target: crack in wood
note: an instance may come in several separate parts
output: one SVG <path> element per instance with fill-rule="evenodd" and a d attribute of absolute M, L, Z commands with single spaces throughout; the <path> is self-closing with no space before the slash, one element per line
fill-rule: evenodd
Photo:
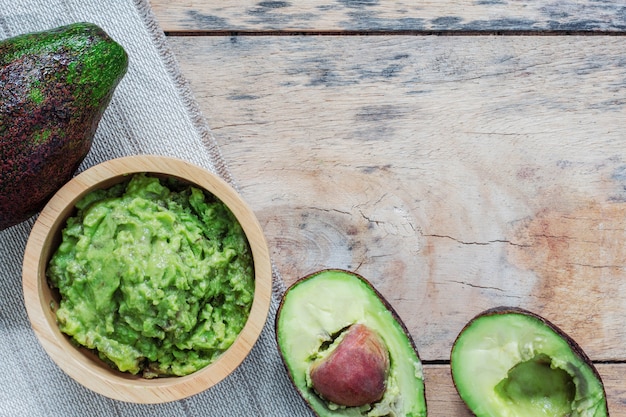
<path fill-rule="evenodd" d="M 452 240 L 463 245 L 469 245 L 486 246 L 494 244 L 505 244 L 517 247 L 531 247 L 532 245 L 513 242 L 509 240 L 503 239 L 496 239 L 483 242 L 477 241 L 464 241 L 447 235 L 431 234 L 421 234 L 425 237 L 441 238 L 446 239 Z"/>
<path fill-rule="evenodd" d="M 502 289 L 497 287 L 487 286 L 482 286 L 470 283 L 471 282 L 461 281 L 452 280 L 449 282 L 451 282 L 474 288 L 480 289 L 493 290 L 500 292 L 504 292 L 506 291 Z"/>
<path fill-rule="evenodd" d="M 625 269 L 626 265 L 598 265 L 579 263 L 570 262 L 566 265 L 575 266 L 588 268 L 597 269 Z"/>

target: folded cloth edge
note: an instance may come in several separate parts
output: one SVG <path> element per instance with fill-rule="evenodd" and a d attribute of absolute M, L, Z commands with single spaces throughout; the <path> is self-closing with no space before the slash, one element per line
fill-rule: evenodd
<path fill-rule="evenodd" d="M 167 70 L 181 94 L 184 103 L 191 117 L 194 126 L 199 132 L 208 151 L 215 162 L 215 168 L 218 174 L 234 188 L 239 189 L 227 165 L 220 150 L 216 139 L 211 131 L 207 122 L 195 99 L 188 82 L 180 70 L 177 59 L 171 51 L 168 45 L 165 33 L 162 29 L 155 16 L 148 0 L 134 0 L 137 9 L 149 32 L 156 47 L 163 59 Z M 286 285 L 276 267 L 272 261 L 273 285 L 273 294 L 278 300 L 286 290 Z"/>
<path fill-rule="evenodd" d="M 219 175 L 223 178 L 232 186 L 237 188 L 234 180 L 226 164 L 220 151 L 216 140 L 209 128 L 208 124 L 197 104 L 187 80 L 180 71 L 177 60 L 167 44 L 166 36 L 152 11 L 152 9 L 148 0 L 134 0 L 137 9 L 149 32 L 156 47 L 163 59 L 167 69 L 182 97 L 185 105 L 190 114 L 195 127 L 200 132 L 207 149 L 216 162 L 215 167 Z"/>

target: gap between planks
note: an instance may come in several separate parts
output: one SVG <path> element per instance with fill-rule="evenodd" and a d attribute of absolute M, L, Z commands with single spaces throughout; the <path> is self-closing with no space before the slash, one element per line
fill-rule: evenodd
<path fill-rule="evenodd" d="M 478 30 L 470 31 L 448 30 L 405 30 L 391 31 L 387 30 L 353 31 L 325 31 L 303 30 L 273 30 L 267 31 L 229 30 L 194 30 L 192 31 L 165 31 L 165 36 L 190 37 L 198 37 L 202 36 L 215 37 L 256 36 L 462 36 L 466 37 L 477 36 L 619 36 L 626 36 L 626 32 L 581 30 L 580 31 L 572 30 L 565 31 L 561 30 L 528 30 L 524 31 L 516 30 Z"/>

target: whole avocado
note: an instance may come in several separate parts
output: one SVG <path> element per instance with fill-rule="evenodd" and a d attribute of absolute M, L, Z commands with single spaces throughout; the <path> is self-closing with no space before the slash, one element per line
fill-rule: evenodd
<path fill-rule="evenodd" d="M 80 22 L 46 31 L 24 34 L 0 42 L 0 231 L 26 220 L 38 212 L 58 189 L 69 180 L 89 151 L 98 125 L 115 89 L 127 71 L 128 56 L 125 50 L 96 24 Z"/>

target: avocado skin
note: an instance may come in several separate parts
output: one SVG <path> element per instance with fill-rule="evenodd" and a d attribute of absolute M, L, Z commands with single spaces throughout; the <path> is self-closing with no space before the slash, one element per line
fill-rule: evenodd
<path fill-rule="evenodd" d="M 289 287 L 283 295 L 279 304 L 274 323 L 275 336 L 280 356 L 291 383 L 294 387 L 309 409 L 317 416 L 327 415 L 340 416 L 360 416 L 361 414 L 352 412 L 350 407 L 342 410 L 341 408 L 331 411 L 327 409 L 322 413 L 307 397 L 303 391 L 304 387 L 300 387 L 288 363 L 288 358 L 281 347 L 280 332 L 280 322 L 284 307 L 291 291 L 292 291 L 300 284 L 306 281 L 315 279 L 318 276 L 330 273 L 346 274 L 357 280 L 366 287 L 373 297 L 377 298 L 382 305 L 388 312 L 391 318 L 399 328 L 406 339 L 408 346 L 417 361 L 421 364 L 421 360 L 417 346 L 407 327 L 397 312 L 384 296 L 380 293 L 368 279 L 355 272 L 339 269 L 328 268 L 312 273 L 298 279 Z M 427 407 L 425 391 L 425 387 L 422 386 L 421 396 L 418 397 L 419 392 L 407 392 L 403 391 L 401 395 L 416 396 L 414 400 L 420 403 L 423 408 L 423 413 L 416 414 L 409 412 L 408 416 L 415 417 L 427 415 Z M 316 294 L 311 294 L 311 301 L 315 300 Z M 303 329 L 307 323 L 302 323 Z"/>
<path fill-rule="evenodd" d="M 38 212 L 52 195 L 69 180 L 89 151 L 98 125 L 115 89 L 127 71 L 128 55 L 124 49 L 95 24 L 80 22 L 46 31 L 24 34 L 0 42 L 0 195 L 0 231 L 26 220 Z"/>
<path fill-rule="evenodd" d="M 599 373 L 591 360 L 577 342 L 555 324 L 540 315 L 526 309 L 518 307 L 506 306 L 498 306 L 486 310 L 477 314 L 466 324 L 458 335 L 453 345 L 453 350 L 465 331 L 469 329 L 476 320 L 485 317 L 503 315 L 520 315 L 530 317 L 535 319 L 551 330 L 566 343 L 574 355 L 578 357 L 588 368 L 594 377 L 600 382 L 602 397 L 604 401 L 604 416 L 609 417 L 609 412 L 606 400 L 606 393 L 602 379 Z M 460 389 L 454 377 L 454 362 L 451 357 L 451 372 L 453 381 L 458 393 L 462 396 Z M 476 415 L 469 405 L 470 404 L 466 404 L 473 415 Z M 585 385 L 585 381 L 581 380 L 577 383 Z"/>

